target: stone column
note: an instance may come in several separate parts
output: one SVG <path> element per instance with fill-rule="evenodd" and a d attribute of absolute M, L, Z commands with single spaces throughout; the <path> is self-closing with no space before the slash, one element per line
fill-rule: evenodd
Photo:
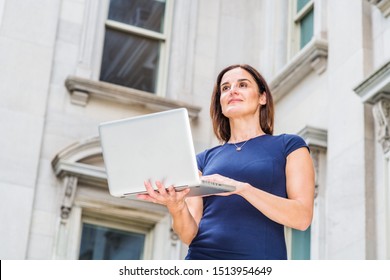
<path fill-rule="evenodd" d="M 377 140 L 381 145 L 383 150 L 385 161 L 384 177 L 385 187 L 385 220 L 386 252 L 386 258 L 390 260 L 390 194 L 390 96 L 389 92 L 384 94 L 381 94 L 381 98 L 374 104 L 373 110 L 373 114 L 375 119 L 375 123 L 377 134 Z"/>

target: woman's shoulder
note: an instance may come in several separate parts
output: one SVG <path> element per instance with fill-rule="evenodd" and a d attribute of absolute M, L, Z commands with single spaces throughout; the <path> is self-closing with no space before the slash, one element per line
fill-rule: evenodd
<path fill-rule="evenodd" d="M 295 134 L 281 133 L 283 134 L 273 135 L 269 135 L 267 136 L 269 148 L 273 148 L 281 151 L 286 156 L 297 149 L 303 147 L 307 147 L 309 150 L 309 148 L 305 141 L 301 136 Z"/>
<path fill-rule="evenodd" d="M 280 141 L 286 143 L 292 141 L 305 142 L 303 138 L 300 136 L 296 134 L 295 134 L 281 133 L 283 134 L 273 135 L 267 135 L 271 141 Z"/>

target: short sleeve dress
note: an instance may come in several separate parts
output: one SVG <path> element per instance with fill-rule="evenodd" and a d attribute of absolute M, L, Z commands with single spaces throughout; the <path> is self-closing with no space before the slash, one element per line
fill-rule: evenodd
<path fill-rule="evenodd" d="M 227 259 L 287 259 L 284 231 L 284 226 L 269 219 L 239 195 L 229 196 L 211 196 L 203 198 L 203 215 L 200 222 L 198 233 L 190 245 L 186 259 L 216 259 L 220 260 Z M 246 182 L 257 188 L 281 197 L 287 197 L 286 190 L 286 179 L 285 170 L 287 156 L 297 149 L 308 146 L 302 138 L 296 135 L 286 134 L 275 136 L 265 134 L 251 139 L 243 146 L 241 151 L 236 151 L 236 145 L 227 143 L 205 151 L 197 155 L 198 168 L 204 175 L 219 174 L 240 181 Z M 239 146 L 245 142 L 235 144 Z"/>

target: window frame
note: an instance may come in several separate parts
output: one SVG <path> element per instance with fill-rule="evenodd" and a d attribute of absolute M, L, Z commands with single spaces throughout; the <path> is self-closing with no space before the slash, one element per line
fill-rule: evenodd
<path fill-rule="evenodd" d="M 104 51 L 103 46 L 105 38 L 105 33 L 107 28 L 115 31 L 119 31 L 127 34 L 131 36 L 132 35 L 138 36 L 158 41 L 160 46 L 159 53 L 159 60 L 158 64 L 156 85 L 155 92 L 145 92 L 145 94 L 151 94 L 164 97 L 166 96 L 168 65 L 171 33 L 173 14 L 174 0 L 165 0 L 164 22 L 163 23 L 164 29 L 162 33 L 146 29 L 131 25 L 108 19 L 108 15 L 110 3 L 110 0 L 107 0 L 107 7 L 106 16 L 104 24 L 104 34 L 101 41 L 102 47 L 100 61 L 99 76 L 102 69 L 102 60 Z M 135 88 L 128 88 L 136 90 Z"/>
<path fill-rule="evenodd" d="M 313 33 L 312 38 L 313 38 L 315 34 L 315 16 L 316 16 L 314 8 L 315 4 L 315 0 L 311 0 L 297 13 L 297 0 L 293 0 L 289 10 L 290 10 L 289 22 L 290 26 L 289 39 L 288 58 L 291 59 L 307 45 L 308 45 L 311 40 L 303 47 L 300 46 L 301 34 L 301 22 L 306 15 L 313 10 Z"/>
<path fill-rule="evenodd" d="M 123 231 L 144 234 L 145 236 L 144 247 L 142 256 L 144 257 L 140 260 L 151 259 L 152 253 L 152 232 L 143 228 L 139 226 L 131 225 L 127 225 L 124 223 L 118 222 L 114 222 L 106 218 L 97 218 L 87 214 L 83 213 L 81 220 L 79 239 L 78 256 L 80 255 L 81 242 L 83 225 L 86 223 L 87 224 L 109 228 Z"/>

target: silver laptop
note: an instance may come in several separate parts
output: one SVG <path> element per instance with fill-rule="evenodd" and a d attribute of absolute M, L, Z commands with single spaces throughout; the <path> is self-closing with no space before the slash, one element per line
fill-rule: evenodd
<path fill-rule="evenodd" d="M 121 197 L 134 196 L 140 193 L 146 193 L 144 181 L 149 180 L 156 190 L 155 181 L 159 180 L 167 187 L 172 185 L 179 191 L 188 187 L 190 188 L 189 196 L 202 196 L 233 191 L 236 187 L 207 182 L 202 182 L 199 177 L 188 114 L 187 109 L 182 108 L 172 110 L 113 121 L 99 124 L 99 131 L 105 167 L 107 175 L 109 191 L 112 196 Z"/>

